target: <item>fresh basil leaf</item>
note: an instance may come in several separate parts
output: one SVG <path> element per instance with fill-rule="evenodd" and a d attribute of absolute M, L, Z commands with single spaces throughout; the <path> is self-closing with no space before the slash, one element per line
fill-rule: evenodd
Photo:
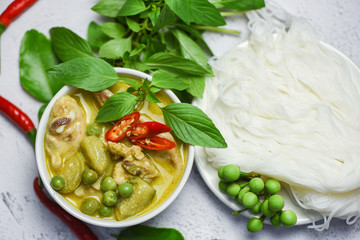
<path fill-rule="evenodd" d="M 217 2 L 219 3 L 226 7 L 242 11 L 246 11 L 258 9 L 265 7 L 265 1 L 263 0 L 240 0 L 242 1 L 236 0 L 225 0 Z"/>
<path fill-rule="evenodd" d="M 180 48 L 178 40 L 175 37 L 170 31 L 166 31 L 164 34 L 164 38 L 166 46 L 166 50 L 167 48 L 168 52 L 170 52 L 175 55 L 181 56 Z"/>
<path fill-rule="evenodd" d="M 193 61 L 182 57 L 169 54 L 169 53 L 160 52 L 153 55 L 147 59 L 144 63 L 144 64 L 153 69 L 161 69 L 170 72 L 172 72 L 180 74 L 188 74 L 193 75 L 202 76 L 208 73 L 208 71 L 200 66 L 200 65 Z"/>
<path fill-rule="evenodd" d="M 124 61 L 131 59 L 130 54 L 130 53 L 131 52 L 127 51 L 123 54 L 122 59 Z"/>
<path fill-rule="evenodd" d="M 130 29 L 131 30 L 134 32 L 139 32 L 141 30 L 140 26 L 137 22 L 132 19 L 128 17 L 126 17 L 126 22 L 128 26 Z"/>
<path fill-rule="evenodd" d="M 142 84 L 137 81 L 133 79 L 127 78 L 119 78 L 119 82 L 122 82 L 131 86 L 134 87 L 135 90 L 139 89 L 142 85 Z"/>
<path fill-rule="evenodd" d="M 141 62 L 137 60 L 131 59 L 130 60 L 126 60 L 124 66 L 125 68 L 129 68 L 138 70 L 144 72 L 150 70 L 150 68 Z"/>
<path fill-rule="evenodd" d="M 162 88 L 157 87 L 153 85 L 150 87 L 150 91 L 153 93 L 156 93 L 162 90 Z"/>
<path fill-rule="evenodd" d="M 219 4 L 220 0 L 210 0 L 208 1 L 216 7 L 216 8 L 220 10 L 222 8 L 224 8 L 224 4 L 223 6 L 220 2 Z"/>
<path fill-rule="evenodd" d="M 200 48 L 198 44 L 191 39 L 186 33 L 178 29 L 172 29 L 171 31 L 173 34 L 178 40 L 180 44 L 180 48 L 181 50 L 182 56 L 188 59 L 194 60 L 196 62 L 201 66 L 206 69 L 209 69 L 211 72 L 211 68 L 208 63 L 208 59 L 201 48 Z"/>
<path fill-rule="evenodd" d="M 148 58 L 155 54 L 160 52 L 164 52 L 166 49 L 166 45 L 163 43 L 156 40 L 158 39 L 154 38 L 148 38 L 147 40 L 147 44 L 142 57 L 142 61 L 145 62 L 146 62 Z"/>
<path fill-rule="evenodd" d="M 51 42 L 45 35 L 35 30 L 28 30 L 25 34 L 22 40 L 20 50 L 20 80 L 23 88 L 37 99 L 43 102 L 48 102 L 63 85 L 63 84 L 50 77 L 47 72 L 48 69 L 56 65 L 57 61 L 55 55 L 52 50 Z"/>
<path fill-rule="evenodd" d="M 160 103 L 161 102 L 156 96 L 153 92 L 149 91 L 145 98 L 148 102 L 156 103 Z"/>
<path fill-rule="evenodd" d="M 136 226 L 129 227 L 122 231 L 121 232 L 118 236 L 114 235 L 113 236 L 117 238 L 119 240 L 160 240 L 158 239 L 167 240 L 184 240 L 184 238 L 182 234 L 177 230 L 172 228 L 158 228 L 142 225 L 134 225 Z"/>
<path fill-rule="evenodd" d="M 160 71 L 158 71 L 154 73 L 152 77 L 152 81 L 151 85 L 161 88 L 171 89 L 182 90 L 186 89 L 190 86 L 177 77 L 169 73 Z"/>
<path fill-rule="evenodd" d="M 45 110 L 48 105 L 49 102 L 47 102 L 43 104 L 40 108 L 38 112 L 38 120 L 40 121 L 43 114 Z"/>
<path fill-rule="evenodd" d="M 88 28 L 87 38 L 89 43 L 91 47 L 94 51 L 99 51 L 99 48 L 108 41 L 109 41 L 109 37 L 103 32 L 100 26 L 96 23 L 92 21 L 89 25 Z"/>
<path fill-rule="evenodd" d="M 165 4 L 161 10 L 160 14 L 153 29 L 152 30 L 153 33 L 157 32 L 160 29 L 168 25 L 170 25 L 176 22 L 176 16 L 166 4 Z"/>
<path fill-rule="evenodd" d="M 90 91 L 99 91 L 109 87 L 119 81 L 119 77 L 118 75 L 112 66 L 103 60 L 98 58 L 77 58 L 61 64 L 56 66 L 49 70 L 49 74 L 54 78 L 52 79 L 62 82 L 63 84 L 75 86 L 75 87 Z"/>
<path fill-rule="evenodd" d="M 153 83 L 154 81 L 154 75 L 155 77 L 155 83 L 156 81 L 157 75 L 158 73 L 162 74 L 160 76 L 163 81 L 167 81 L 167 83 L 161 83 L 162 88 L 166 88 L 174 90 L 183 90 L 182 87 L 184 83 L 188 87 L 184 89 L 193 96 L 202 98 L 205 86 L 205 76 L 197 76 L 182 74 L 178 74 L 170 72 L 162 71 L 156 71 L 153 76 Z M 180 82 L 183 84 L 176 88 L 178 82 Z M 174 84 L 172 88 L 171 85 Z M 166 85 L 163 84 L 168 84 Z"/>
<path fill-rule="evenodd" d="M 182 77 L 179 78 L 181 78 L 183 82 L 187 83 L 190 86 L 185 90 L 188 92 L 193 96 L 202 98 L 205 86 L 205 77 L 203 76 L 198 76 L 200 77 L 194 76 L 186 76 Z"/>
<path fill-rule="evenodd" d="M 148 12 L 148 17 L 149 17 L 151 22 L 153 26 L 155 26 L 157 21 L 160 14 L 161 9 L 159 7 L 155 7 L 155 8 Z"/>
<path fill-rule="evenodd" d="M 118 14 L 121 8 L 123 7 L 127 0 L 102 0 L 90 9 L 104 16 L 111 17 L 117 17 Z"/>
<path fill-rule="evenodd" d="M 182 24 L 175 24 L 174 26 L 185 31 L 197 40 L 205 50 L 206 51 L 212 56 L 214 55 L 211 50 L 207 43 L 206 42 L 203 38 L 200 32 L 196 29 L 186 25 Z"/>
<path fill-rule="evenodd" d="M 140 44 L 139 46 L 134 49 L 130 52 L 130 57 L 137 55 L 140 53 L 141 53 L 141 52 L 145 47 L 145 45 L 144 44 Z"/>
<path fill-rule="evenodd" d="M 146 8 L 148 10 L 141 12 L 142 13 L 138 14 L 139 18 L 140 18 L 144 19 L 149 17 L 148 13 L 150 12 L 148 11 L 150 7 L 150 6 Z M 152 8 L 155 6 L 151 7 Z"/>
<path fill-rule="evenodd" d="M 143 0 L 127 0 L 123 6 L 118 13 L 117 16 L 132 16 L 142 12 L 146 10 L 147 9 L 145 5 Z"/>
<path fill-rule="evenodd" d="M 183 141 L 190 144 L 204 147 L 225 148 L 227 147 L 227 145 L 219 130 L 215 126 L 211 119 L 203 112 L 198 108 L 190 104 L 184 103 L 174 103 L 166 106 L 161 109 L 163 113 L 166 124 L 170 126 L 177 137 Z"/>
<path fill-rule="evenodd" d="M 108 22 L 101 25 L 101 27 L 102 31 L 108 36 L 112 38 L 121 38 L 125 36 L 126 34 L 126 30 L 123 25 L 119 24 L 121 23 L 112 22 Z"/>
<path fill-rule="evenodd" d="M 181 0 L 183 1 L 175 0 L 165 0 L 166 3 L 174 13 L 182 19 L 186 24 L 195 23 L 200 24 L 208 26 L 221 26 L 226 24 L 225 21 L 218 10 L 216 9 L 214 5 L 207 0 Z"/>
<path fill-rule="evenodd" d="M 130 87 L 128 88 L 127 88 L 126 92 L 131 93 L 133 93 L 138 90 L 134 89 L 136 88 Z"/>
<path fill-rule="evenodd" d="M 62 27 L 56 27 L 51 29 L 50 30 L 50 34 L 54 51 L 60 60 L 64 62 L 77 58 L 84 57 L 89 57 L 93 56 L 91 48 L 88 42 L 70 30 L 66 28 Z"/>
<path fill-rule="evenodd" d="M 100 48 L 99 53 L 100 57 L 112 59 L 115 59 L 122 58 L 125 52 L 130 52 L 131 50 L 131 38 L 124 38 L 120 39 L 114 39 L 109 41 L 102 46 Z"/>
<path fill-rule="evenodd" d="M 133 112 L 136 105 L 138 101 L 138 97 L 135 96 L 127 92 L 120 92 L 110 97 L 105 103 L 100 110 L 95 120 L 97 122 L 105 122 L 114 121 L 119 119 L 126 115 L 127 115 Z"/>
<path fill-rule="evenodd" d="M 149 80 L 145 79 L 142 79 L 142 88 L 140 94 L 146 93 L 148 92 L 150 88 L 150 84 Z"/>
<path fill-rule="evenodd" d="M 145 95 L 145 99 L 150 102 L 156 103 L 160 103 L 160 100 L 155 96 L 154 92 L 151 91 L 150 83 L 147 79 L 143 79 L 142 82 L 142 88 L 139 92 L 139 98 L 143 98 L 144 94 Z"/>

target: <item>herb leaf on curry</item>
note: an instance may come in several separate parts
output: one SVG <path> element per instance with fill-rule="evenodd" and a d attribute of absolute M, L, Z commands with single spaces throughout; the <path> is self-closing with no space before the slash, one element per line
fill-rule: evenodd
<path fill-rule="evenodd" d="M 119 78 L 119 81 L 129 85 L 135 89 L 136 90 L 137 90 L 142 86 L 141 83 L 140 83 L 136 80 L 128 78 Z"/>
<path fill-rule="evenodd" d="M 110 97 L 105 103 L 100 110 L 96 118 L 96 122 L 105 122 L 114 121 L 119 119 L 126 115 L 127 115 L 133 112 L 136 105 L 138 101 L 138 97 L 135 96 L 127 92 L 120 92 Z"/>
<path fill-rule="evenodd" d="M 161 109 L 163 113 L 166 124 L 170 126 L 177 137 L 183 141 L 195 145 L 207 147 L 222 148 L 226 148 L 227 144 L 219 131 L 209 117 L 198 108 L 190 104 L 184 103 L 174 103 L 162 108 Z"/>

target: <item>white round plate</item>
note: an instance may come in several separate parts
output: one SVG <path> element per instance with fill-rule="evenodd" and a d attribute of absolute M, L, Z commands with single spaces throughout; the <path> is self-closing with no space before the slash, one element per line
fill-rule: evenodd
<path fill-rule="evenodd" d="M 218 186 L 219 180 L 217 171 L 208 161 L 203 147 L 198 147 L 198 145 L 195 149 L 195 162 L 200 174 L 207 185 L 214 194 L 226 205 L 233 210 L 236 211 L 243 208 L 242 206 L 235 202 L 235 199 L 230 197 L 225 193 L 221 192 Z M 297 215 L 297 225 L 308 224 L 323 218 L 319 213 L 313 211 L 307 210 L 301 207 L 297 204 L 295 200 L 286 190 L 282 189 L 279 194 L 285 198 L 285 204 L 284 209 L 290 209 L 294 211 Z M 355 72 L 360 75 L 360 69 L 344 54 L 335 48 L 325 43 L 321 42 L 323 45 L 335 54 L 342 58 L 347 62 L 348 62 Z M 240 214 L 249 218 L 256 216 L 249 211 L 245 211 Z M 197 101 L 201 101 L 201 99 L 195 99 L 193 103 L 196 106 L 202 105 Z M 242 43 L 237 47 L 245 47 L 248 45 L 247 41 Z M 266 218 L 265 223 L 271 223 Z"/>

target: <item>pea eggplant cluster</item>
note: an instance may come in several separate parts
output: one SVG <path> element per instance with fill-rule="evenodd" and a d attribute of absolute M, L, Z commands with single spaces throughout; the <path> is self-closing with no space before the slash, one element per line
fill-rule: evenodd
<path fill-rule="evenodd" d="M 287 226 L 292 226 L 296 224 L 297 220 L 296 214 L 291 210 L 283 210 L 285 202 L 283 197 L 277 193 L 281 190 L 281 184 L 276 179 L 269 179 L 265 181 L 259 176 L 254 176 L 247 173 L 241 172 L 239 167 L 233 164 L 229 164 L 221 167 L 218 171 L 218 175 L 220 179 L 219 184 L 219 188 L 229 196 L 234 197 L 236 202 L 243 206 L 244 208 L 233 213 L 234 216 L 244 211 L 248 210 L 255 214 L 259 214 L 261 217 L 252 217 L 247 224 L 247 228 L 249 232 L 259 232 L 263 227 L 263 222 L 267 216 L 270 219 L 271 224 L 277 227 L 282 225 Z"/>
<path fill-rule="evenodd" d="M 114 211 L 113 207 L 117 204 L 118 200 L 118 195 L 121 197 L 129 197 L 133 191 L 133 187 L 131 183 L 126 182 L 118 185 L 112 177 L 106 177 L 101 183 L 100 188 L 103 192 L 103 199 L 102 204 L 96 199 L 92 197 L 89 197 L 84 200 L 81 206 L 81 211 L 86 214 L 92 216 L 99 210 L 99 215 L 102 217 L 111 217 Z M 86 185 L 90 185 L 96 182 L 98 178 L 98 174 L 94 171 L 90 169 L 86 168 L 82 174 L 82 182 Z M 65 186 L 65 179 L 60 176 L 54 176 L 51 180 L 50 184 L 54 190 L 58 191 Z"/>

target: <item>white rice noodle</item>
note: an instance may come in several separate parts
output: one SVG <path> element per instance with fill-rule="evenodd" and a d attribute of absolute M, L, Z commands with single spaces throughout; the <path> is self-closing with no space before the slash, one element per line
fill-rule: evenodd
<path fill-rule="evenodd" d="M 303 208 L 315 210 L 324 216 L 324 224 L 310 226 L 318 230 L 328 229 L 331 218 L 335 217 L 346 219 L 348 224 L 354 223 L 360 215 L 360 76 L 350 61 L 345 61 L 341 56 L 320 43 L 311 27 L 302 19 L 292 18 L 290 29 L 276 27 L 270 21 L 254 16 L 250 20 L 251 35 L 248 46 L 240 45 L 219 58 L 210 61 L 216 76 L 208 79 L 203 99 L 197 99 L 194 103 L 206 112 L 220 130 L 228 144 L 228 149 L 205 149 L 208 160 L 216 168 L 226 164 L 235 163 L 245 172 L 256 172 L 283 181 L 291 186 L 293 196 Z"/>

